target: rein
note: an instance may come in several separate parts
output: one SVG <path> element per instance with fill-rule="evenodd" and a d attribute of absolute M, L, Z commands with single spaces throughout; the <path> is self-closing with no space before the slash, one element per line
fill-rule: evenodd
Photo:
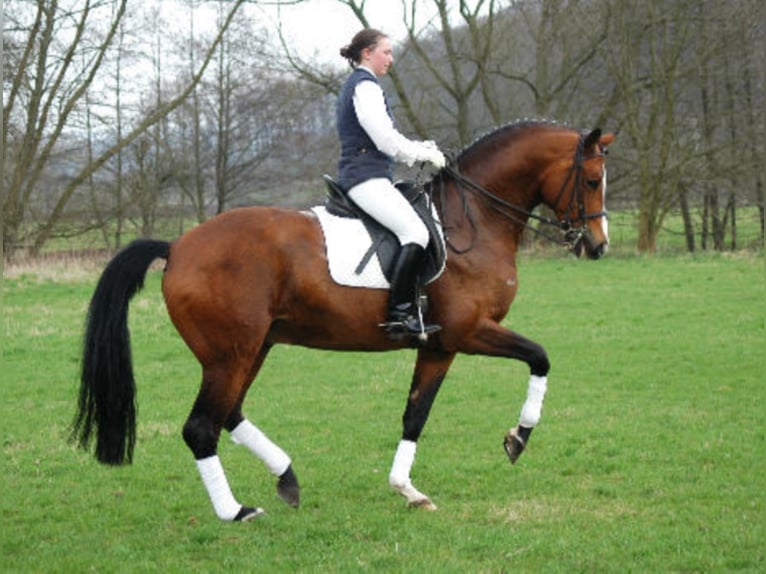
<path fill-rule="evenodd" d="M 585 222 L 590 219 L 609 216 L 606 210 L 590 214 L 586 213 L 582 191 L 582 173 L 583 161 L 592 157 L 601 157 L 606 154 L 602 151 L 586 158 L 584 154 L 585 135 L 581 133 L 573 162 L 552 207 L 555 211 L 569 183 L 574 179 L 574 192 L 570 196 L 565 219 L 559 220 L 539 215 L 503 199 L 458 171 L 456 158 L 450 159 L 439 175 L 441 201 L 444 211 L 446 232 L 446 217 L 445 184 L 443 174 L 449 175 L 456 183 L 463 205 L 463 214 L 475 231 L 476 226 L 465 198 L 464 187 L 488 201 L 489 207 L 506 218 L 557 244 L 573 249 L 586 232 Z M 543 224 L 555 227 L 564 234 L 563 240 L 533 226 L 528 222 L 530 218 Z M 466 249 L 457 249 L 447 237 L 446 242 L 450 249 L 459 254 L 467 253 L 473 246 L 473 241 Z M 576 200 L 578 217 L 573 219 L 569 216 L 572 206 Z M 577 228 L 572 227 L 575 221 L 580 221 L 584 224 Z"/>

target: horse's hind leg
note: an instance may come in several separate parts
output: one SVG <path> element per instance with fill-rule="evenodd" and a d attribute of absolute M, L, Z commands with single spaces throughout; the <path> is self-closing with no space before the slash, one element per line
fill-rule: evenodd
<path fill-rule="evenodd" d="M 232 416 L 237 416 L 242 399 L 264 357 L 260 353 L 255 365 L 245 364 L 243 360 L 231 360 L 223 366 L 203 368 L 203 382 L 195 403 L 183 429 L 183 437 L 195 457 L 197 466 L 216 513 L 220 519 L 228 521 L 245 521 L 256 517 L 263 513 L 263 509 L 242 505 L 236 500 L 231 490 L 217 452 L 217 447 L 221 430 L 227 422 L 231 424 Z M 242 434 L 249 441 L 250 435 L 243 429 Z M 282 453 L 286 461 L 286 466 L 289 467 L 289 458 Z"/>
<path fill-rule="evenodd" d="M 257 427 L 251 422 L 240 414 L 236 418 L 237 422 L 227 427 L 234 442 L 244 445 L 264 463 L 272 474 L 278 477 L 277 488 L 277 494 L 282 500 L 291 506 L 298 508 L 300 504 L 300 488 L 289 457 L 280 447 L 273 442 Z"/>
<path fill-rule="evenodd" d="M 264 463 L 271 473 L 278 477 L 277 488 L 277 495 L 288 504 L 296 508 L 300 505 L 300 491 L 297 479 L 291 465 L 291 459 L 282 449 L 268 438 L 262 431 L 242 415 L 241 408 L 247 389 L 246 387 L 241 394 L 236 406 L 225 422 L 225 427 L 234 442 L 245 446 Z M 264 346 L 259 354 L 250 374 L 251 380 L 256 376 L 268 353 L 270 347 Z"/>

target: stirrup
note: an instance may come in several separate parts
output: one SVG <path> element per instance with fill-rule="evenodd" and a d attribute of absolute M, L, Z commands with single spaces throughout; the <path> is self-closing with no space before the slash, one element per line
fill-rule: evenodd
<path fill-rule="evenodd" d="M 394 317 L 383 323 L 378 324 L 388 333 L 390 339 L 395 340 L 400 340 L 406 337 L 416 336 L 423 341 L 427 340 L 428 335 L 440 331 L 442 327 L 437 324 L 426 324 L 420 319 L 411 314 L 404 317 Z"/>

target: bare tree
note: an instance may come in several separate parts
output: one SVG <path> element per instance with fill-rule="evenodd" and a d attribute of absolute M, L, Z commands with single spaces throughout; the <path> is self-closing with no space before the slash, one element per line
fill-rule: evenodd
<path fill-rule="evenodd" d="M 87 59 L 83 71 L 74 71 L 78 50 L 85 41 L 89 20 L 98 8 L 88 1 L 81 9 L 63 8 L 55 1 L 39 0 L 31 13 L 25 4 L 14 6 L 14 28 L 26 32 L 25 44 L 18 54 L 8 99 L 4 103 L 3 115 L 21 129 L 19 135 L 10 133 L 5 125 L 3 133 L 3 148 L 14 150 L 5 158 L 3 183 L 4 249 L 7 254 L 16 248 L 28 204 L 50 155 L 78 101 L 83 97 L 93 79 L 116 32 L 118 24 L 125 12 L 126 0 L 121 2 L 104 38 L 97 47 L 95 57 Z M 58 26 L 68 26 L 72 36 L 71 42 L 59 51 L 56 45 L 56 34 Z M 76 83 L 72 84 L 71 77 L 74 72 Z M 22 20 L 32 15 L 30 23 Z"/>
<path fill-rule="evenodd" d="M 7 256 L 19 247 L 25 216 L 44 169 L 68 122 L 87 92 L 103 63 L 125 13 L 127 0 L 111 0 L 116 8 L 111 11 L 112 3 L 87 0 L 63 6 L 56 0 L 37 0 L 31 18 L 26 20 L 27 3 L 15 4 L 16 25 L 23 47 L 18 54 L 8 99 L 4 103 L 4 117 L 19 120 L 13 123 L 24 127 L 17 136 L 3 126 L 3 149 L 13 148 L 12 161 L 5 157 L 3 176 L 4 251 Z M 158 121 L 183 102 L 199 81 L 234 15 L 245 0 L 233 2 L 227 16 L 198 71 L 180 93 L 157 109 L 92 161 L 80 167 L 58 193 L 49 212 L 32 232 L 32 252 L 38 251 L 51 236 L 67 204 L 80 185 L 93 173 Z M 83 69 L 76 69 L 77 55 L 83 50 L 90 54 Z M 98 22 L 109 22 L 105 32 L 97 35 Z M 57 32 L 61 26 L 69 28 L 70 36 L 58 36 Z"/>
<path fill-rule="evenodd" d="M 340 66 L 303 62 L 283 44 L 284 59 L 276 60 L 262 42 L 267 35 L 252 17 L 228 24 L 239 5 L 257 0 L 215 0 L 220 15 L 215 40 L 196 29 L 193 15 L 207 0 L 188 0 L 190 19 L 182 42 L 167 33 L 167 27 L 131 26 L 135 21 L 124 16 L 126 0 L 8 0 L 4 33 L 3 172 L 2 177 L 4 254 L 26 244 L 37 250 L 52 236 L 100 226 L 108 243 L 120 244 L 125 218 L 146 234 L 162 208 L 204 219 L 211 213 L 242 204 L 272 202 L 299 206 L 322 193 L 319 172 L 333 169 L 337 153 L 334 119 L 335 95 L 347 72 Z M 531 116 L 622 131 L 610 174 L 610 194 L 637 208 L 638 249 L 651 252 L 657 247 L 657 236 L 680 212 L 687 248 L 731 248 L 751 242 L 739 233 L 739 222 L 759 217 L 763 242 L 764 69 L 757 57 L 764 41 L 763 3 L 756 0 L 649 0 L 640 3 L 621 0 L 392 0 L 390 7 L 400 11 L 405 37 L 397 50 L 396 66 L 384 81 L 403 132 L 437 140 L 445 148 L 464 146 L 479 133 L 510 120 Z M 146 65 L 151 57 L 143 51 L 151 34 L 164 43 L 152 56 L 152 88 L 143 83 L 140 109 L 126 107 L 132 86 L 126 68 L 138 58 Z M 366 0 L 338 0 L 362 26 L 369 26 Z M 107 83 L 107 97 L 94 86 Z M 201 77 L 209 62 L 214 73 Z M 280 5 L 297 4 L 303 0 L 283 0 Z"/>
<path fill-rule="evenodd" d="M 633 172 L 632 180 L 638 191 L 638 250 L 652 252 L 656 249 L 656 239 L 665 218 L 678 201 L 678 191 L 683 172 L 683 165 L 694 145 L 694 138 L 689 138 L 695 118 L 682 118 L 679 107 L 685 93 L 682 82 L 693 72 L 689 69 L 687 48 L 693 32 L 693 24 L 688 15 L 688 6 L 683 2 L 670 2 L 663 0 L 649 0 L 643 3 L 634 3 L 627 0 L 611 0 L 610 5 L 612 30 L 604 51 L 610 72 L 620 96 L 621 108 L 616 110 L 622 127 L 621 144 L 632 152 L 624 154 L 626 161 L 622 164 Z"/>
<path fill-rule="evenodd" d="M 268 66 L 263 38 L 266 34 L 255 31 L 251 20 L 236 23 L 219 47 L 214 81 L 207 85 L 208 101 L 208 121 L 215 130 L 213 149 L 214 165 L 215 211 L 220 214 L 235 200 L 242 187 L 252 182 L 255 171 L 273 151 L 273 146 L 260 146 L 255 143 L 265 128 L 277 118 L 264 118 L 261 109 L 271 108 L 267 100 L 275 96 L 271 88 L 273 82 Z M 223 17 L 224 2 L 219 0 L 219 17 Z M 256 122 L 249 121 L 248 118 L 259 118 Z"/>

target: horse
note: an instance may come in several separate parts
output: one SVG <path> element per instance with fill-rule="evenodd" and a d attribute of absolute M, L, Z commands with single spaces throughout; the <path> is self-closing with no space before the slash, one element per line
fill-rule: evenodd
<path fill-rule="evenodd" d="M 411 483 L 416 446 L 438 392 L 457 353 L 515 359 L 526 363 L 531 371 L 518 422 L 505 436 L 502 444 L 511 463 L 516 463 L 540 418 L 551 363 L 543 346 L 501 325 L 518 291 L 516 253 L 524 230 L 552 226 L 555 240 L 579 256 L 600 259 L 608 249 L 605 152 L 616 136 L 597 129 L 583 131 L 553 123 L 524 121 L 499 127 L 452 156 L 447 165 L 422 185 L 431 196 L 446 236 L 448 256 L 442 275 L 424 287 L 429 303 L 426 319 L 443 327 L 426 339 L 391 340 L 379 325 L 385 319 L 386 289 L 341 286 L 330 278 L 322 231 L 311 211 L 265 206 L 235 208 L 205 221 L 171 242 L 139 238 L 120 251 L 105 267 L 90 302 L 84 338 L 80 389 L 71 438 L 87 451 L 95 438 L 95 456 L 101 463 L 118 465 L 132 462 L 136 436 L 135 387 L 127 322 L 129 301 L 140 288 L 154 259 L 165 259 L 162 290 L 169 318 L 202 367 L 201 386 L 181 433 L 191 451 L 217 517 L 225 521 L 247 521 L 264 513 L 260 507 L 241 504 L 233 495 L 216 449 L 224 428 L 235 442 L 245 445 L 277 479 L 276 492 L 289 506 L 300 506 L 300 487 L 290 456 L 242 413 L 243 400 L 272 347 L 280 343 L 328 350 L 385 351 L 416 347 L 416 361 L 402 420 L 402 430 L 389 475 L 389 486 L 404 497 L 408 506 L 435 510 L 437 506 Z M 554 215 L 548 218 L 532 212 L 541 203 Z"/>

